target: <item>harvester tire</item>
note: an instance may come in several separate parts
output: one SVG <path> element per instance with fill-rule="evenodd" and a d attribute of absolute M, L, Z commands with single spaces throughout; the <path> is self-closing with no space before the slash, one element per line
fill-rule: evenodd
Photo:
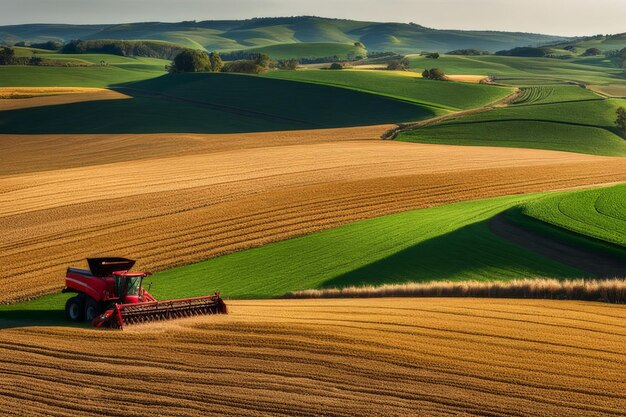
<path fill-rule="evenodd" d="M 101 314 L 101 309 L 99 304 L 91 297 L 87 297 L 84 304 L 84 320 L 90 322 L 94 319 Z"/>
<path fill-rule="evenodd" d="M 84 305 L 82 297 L 76 296 L 67 300 L 65 307 L 65 311 L 66 319 L 72 321 L 82 321 L 84 316 Z"/>

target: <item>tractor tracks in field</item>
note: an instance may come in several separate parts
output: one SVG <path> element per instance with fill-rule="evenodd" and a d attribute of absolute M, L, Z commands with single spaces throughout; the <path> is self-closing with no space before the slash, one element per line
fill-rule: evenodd
<path fill-rule="evenodd" d="M 600 278 L 607 278 L 622 277 L 626 275 L 626 261 L 603 253 L 583 249 L 549 237 L 538 232 L 532 231 L 518 225 L 506 219 L 502 213 L 492 218 L 489 222 L 489 228 L 496 235 L 500 237 L 546 257 L 576 268 Z"/>
<path fill-rule="evenodd" d="M 446 114 L 423 120 L 416 122 L 399 124 L 395 127 L 383 133 L 380 139 L 389 140 L 394 140 L 400 132 L 416 129 L 446 121 L 452 120 L 466 116 L 493 110 L 501 107 L 505 107 L 514 102 L 521 96 L 522 92 L 518 87 L 515 92 L 503 98 L 480 107 Z"/>

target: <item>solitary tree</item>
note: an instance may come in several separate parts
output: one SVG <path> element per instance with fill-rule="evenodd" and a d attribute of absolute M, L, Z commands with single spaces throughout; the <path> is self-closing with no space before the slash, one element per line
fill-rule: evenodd
<path fill-rule="evenodd" d="M 209 56 L 206 52 L 192 49 L 185 49 L 175 57 L 173 62 L 170 68 L 170 72 L 200 72 L 211 71 L 211 64 Z"/>
<path fill-rule="evenodd" d="M 427 79 L 445 81 L 443 80 L 447 80 L 445 73 L 441 70 L 437 68 L 432 68 L 428 70 L 424 70 L 422 74 L 423 78 Z"/>
<path fill-rule="evenodd" d="M 354 42 L 354 46 L 358 48 L 362 48 L 365 49 L 365 47 L 363 43 L 358 41 L 356 42 Z"/>
<path fill-rule="evenodd" d="M 219 53 L 215 51 L 210 53 L 209 58 L 211 70 L 213 72 L 220 72 L 224 65 L 224 64 Z"/>
<path fill-rule="evenodd" d="M 0 65 L 11 65 L 15 63 L 15 52 L 13 48 L 7 47 L 4 47 L 0 48 Z"/>
<path fill-rule="evenodd" d="M 617 109 L 617 118 L 615 123 L 622 133 L 622 134 L 626 135 L 626 109 L 623 107 L 621 107 Z"/>

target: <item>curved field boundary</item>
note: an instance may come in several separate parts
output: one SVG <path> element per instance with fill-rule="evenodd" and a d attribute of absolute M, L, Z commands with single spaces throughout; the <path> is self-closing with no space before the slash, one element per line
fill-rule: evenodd
<path fill-rule="evenodd" d="M 600 251 L 591 251 L 553 238 L 549 236 L 515 224 L 507 220 L 505 215 L 500 214 L 489 221 L 490 230 L 496 235 L 549 258 L 587 272 L 593 276 L 603 278 L 626 277 L 626 260 Z"/>
<path fill-rule="evenodd" d="M 334 227 L 354 221 L 402 211 L 474 199 L 626 180 L 626 166 L 621 159 L 564 153 L 517 149 L 453 147 L 379 141 L 333 142 L 248 149 L 108 164 L 0 177 L 0 228 L 3 232 L 0 281 L 5 289 L 2 301 L 58 291 L 66 267 L 98 253 L 122 253 L 140 260 L 139 268 L 159 270 L 199 261 L 219 255 Z M 24 275 L 29 277 L 30 286 L 23 286 Z"/>
<path fill-rule="evenodd" d="M 541 86 L 539 87 L 529 87 L 521 89 L 521 94 L 510 104 L 531 104 L 544 101 L 555 93 L 555 89 L 552 87 L 545 87 Z"/>
<path fill-rule="evenodd" d="M 515 102 L 522 93 L 519 89 L 508 96 L 491 103 L 485 106 L 477 108 L 450 113 L 413 123 L 402 123 L 384 133 L 381 137 L 383 139 L 393 140 L 402 132 L 416 129 L 430 125 L 452 120 L 466 116 L 492 110 L 498 107 L 504 107 Z"/>
<path fill-rule="evenodd" d="M 0 228 L 3 232 L 0 261 L 5 266 L 0 273 L 0 282 L 5 290 L 0 302 L 58 291 L 66 266 L 83 262 L 85 257 L 105 253 L 119 253 L 139 260 L 138 268 L 157 271 L 338 226 L 355 221 L 408 210 L 480 198 L 550 190 L 626 180 L 626 166 L 620 158 L 607 158 L 576 154 L 518 149 L 454 147 L 380 141 L 344 141 L 338 142 L 237 149 L 211 153 L 130 161 L 0 177 Z M 25 275 L 29 281 L 28 287 L 23 285 Z"/>
<path fill-rule="evenodd" d="M 623 376 L 626 365 L 624 348 L 626 309 L 614 305 L 568 301 L 398 298 L 386 299 L 231 301 L 228 316 L 208 316 L 127 328 L 124 332 L 62 327 L 24 327 L 0 330 L 0 415 L 53 415 L 61 417 L 146 415 L 193 417 L 211 415 L 302 415 L 367 416 L 419 414 L 437 416 L 543 416 L 602 417 L 623 415 L 626 405 Z"/>
<path fill-rule="evenodd" d="M 525 216 L 545 222 L 561 228 L 607 242 L 626 249 L 626 185 L 622 184 L 612 187 L 589 190 L 583 190 L 542 199 L 536 202 L 524 205 L 521 211 Z"/>

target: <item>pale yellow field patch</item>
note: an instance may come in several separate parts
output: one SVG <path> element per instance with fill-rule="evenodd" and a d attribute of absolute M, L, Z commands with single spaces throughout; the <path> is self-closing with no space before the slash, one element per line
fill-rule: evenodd
<path fill-rule="evenodd" d="M 476 75 L 454 74 L 450 74 L 452 75 L 447 75 L 447 78 L 451 81 L 461 82 L 472 83 L 479 83 L 483 80 L 489 78 L 485 75 Z"/>
<path fill-rule="evenodd" d="M 345 69 L 348 70 L 354 70 L 367 71 L 404 76 L 418 78 L 422 78 L 421 73 L 412 71 L 394 71 L 386 70 L 386 67 L 378 64 L 372 64 L 370 65 L 361 65 Z M 479 83 L 483 80 L 489 78 L 485 75 L 477 75 L 455 74 L 448 74 L 447 77 L 449 81 L 472 83 Z"/>
<path fill-rule="evenodd" d="M 588 89 L 606 96 L 613 97 L 626 97 L 626 84 L 612 84 L 608 85 L 591 85 L 587 86 Z"/>

